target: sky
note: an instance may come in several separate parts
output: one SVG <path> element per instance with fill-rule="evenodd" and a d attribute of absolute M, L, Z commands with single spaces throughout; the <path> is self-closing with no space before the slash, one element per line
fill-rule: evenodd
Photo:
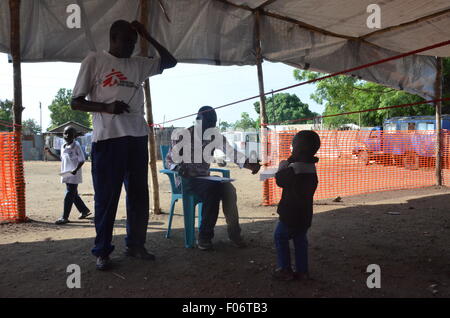
<path fill-rule="evenodd" d="M 153 108 L 154 122 L 158 124 L 166 121 L 196 112 L 201 106 L 208 105 L 215 107 L 259 94 L 256 66 L 214 66 L 194 64 L 179 63 L 176 67 L 166 70 L 162 74 L 150 78 L 151 95 Z M 22 77 L 23 105 L 25 109 L 23 113 L 23 120 L 34 118 L 39 125 L 40 118 L 39 103 L 42 102 L 42 119 L 44 130 L 50 126 L 50 114 L 48 107 L 51 103 L 59 88 L 73 89 L 79 69 L 80 63 L 47 62 L 45 63 L 22 63 Z M 294 68 L 281 63 L 273 63 L 265 61 L 263 67 L 265 91 L 270 91 L 297 83 L 293 76 Z M 13 73 L 12 64 L 8 63 L 7 54 L 0 54 L 0 100 L 13 99 Z M 248 112 L 252 118 L 256 119 L 257 115 L 252 104 L 259 99 L 252 100 L 217 110 L 218 119 L 222 121 L 233 122 L 241 118 L 241 112 Z M 303 102 L 307 103 L 312 111 L 319 113 L 323 113 L 323 106 L 316 103 L 309 98 L 314 91 L 314 83 L 285 91 L 292 94 L 296 94 Z M 191 125 L 195 117 L 191 117 L 166 124 L 181 127 Z"/>

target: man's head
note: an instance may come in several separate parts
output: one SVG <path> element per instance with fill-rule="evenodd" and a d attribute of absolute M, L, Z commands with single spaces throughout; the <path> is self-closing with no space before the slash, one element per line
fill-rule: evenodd
<path fill-rule="evenodd" d="M 213 107 L 209 106 L 202 106 L 198 111 L 198 113 L 196 119 L 197 121 L 200 120 L 202 121 L 202 128 L 204 132 L 206 129 L 215 127 L 217 122 L 217 116 L 215 111 Z"/>
<path fill-rule="evenodd" d="M 135 47 L 137 40 L 138 36 L 136 30 L 132 27 L 131 23 L 124 20 L 117 20 L 111 25 L 110 32 L 110 53 L 117 57 L 122 58 L 127 58 L 131 57 Z"/>
<path fill-rule="evenodd" d="M 304 130 L 297 133 L 294 137 L 292 141 L 292 154 L 291 158 L 296 161 L 301 159 L 305 159 L 307 160 L 313 158 L 315 154 L 316 154 L 320 147 L 321 143 L 319 135 L 315 132 L 311 130 Z"/>
<path fill-rule="evenodd" d="M 71 143 L 75 138 L 77 133 L 74 127 L 70 126 L 68 126 L 64 129 L 63 136 L 64 140 L 68 143 Z"/>

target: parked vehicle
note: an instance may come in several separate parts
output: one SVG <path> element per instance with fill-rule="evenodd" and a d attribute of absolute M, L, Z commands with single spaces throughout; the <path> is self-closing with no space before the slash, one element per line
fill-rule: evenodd
<path fill-rule="evenodd" d="M 224 152 L 218 149 L 217 148 L 214 152 L 213 156 L 214 158 L 214 162 L 220 167 L 225 167 L 227 163 L 226 162 L 226 156 Z"/>
<path fill-rule="evenodd" d="M 223 134 L 231 145 L 240 152 L 245 154 L 252 162 L 256 162 L 260 157 L 259 138 L 259 134 L 260 133 L 256 132 L 231 131 L 223 133 Z M 220 150 L 215 150 L 214 155 L 214 160 L 220 167 L 226 166 L 226 162 L 229 161 L 225 154 Z"/>
<path fill-rule="evenodd" d="M 224 133 L 225 136 L 232 146 L 233 146 L 239 151 L 245 154 L 245 156 L 251 160 L 251 162 L 256 162 L 260 157 L 259 136 L 259 132 L 232 131 L 234 132 L 228 132 Z"/>
<path fill-rule="evenodd" d="M 397 117 L 391 118 L 385 121 L 382 127 L 374 127 L 369 134 L 362 133 L 363 138 L 359 143 L 352 151 L 353 155 L 356 155 L 361 164 L 367 165 L 372 160 L 378 163 L 402 166 L 409 169 L 417 169 L 424 164 L 430 165 L 434 164 L 436 144 L 435 121 L 435 116 L 412 116 L 408 117 Z M 450 115 L 442 115 L 442 127 L 445 136 L 447 130 L 450 130 Z M 444 148 L 447 143 L 447 138 L 443 138 Z"/>

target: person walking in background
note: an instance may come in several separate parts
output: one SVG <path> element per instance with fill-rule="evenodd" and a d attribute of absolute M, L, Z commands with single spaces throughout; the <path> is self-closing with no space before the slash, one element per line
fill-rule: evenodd
<path fill-rule="evenodd" d="M 83 219 L 90 215 L 90 211 L 78 194 L 78 186 L 82 181 L 82 167 L 85 161 L 84 155 L 80 145 L 75 139 L 77 132 L 72 126 L 69 126 L 64 129 L 63 137 L 65 141 L 61 148 L 61 182 L 66 184 L 66 192 L 64 202 L 63 215 L 55 222 L 58 226 L 69 222 L 69 216 L 74 203 L 80 214 L 79 219 Z M 50 152 L 48 148 L 47 150 L 50 154 L 58 159 L 54 154 Z"/>

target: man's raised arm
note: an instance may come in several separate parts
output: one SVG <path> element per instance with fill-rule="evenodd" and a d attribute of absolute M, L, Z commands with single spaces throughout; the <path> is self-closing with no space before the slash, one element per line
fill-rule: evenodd
<path fill-rule="evenodd" d="M 138 33 L 140 35 L 150 42 L 155 48 L 158 52 L 161 58 L 161 70 L 174 67 L 177 63 L 177 61 L 173 55 L 164 47 L 152 37 L 146 29 L 144 25 L 137 21 L 133 21 L 131 24 L 132 26 Z"/>

